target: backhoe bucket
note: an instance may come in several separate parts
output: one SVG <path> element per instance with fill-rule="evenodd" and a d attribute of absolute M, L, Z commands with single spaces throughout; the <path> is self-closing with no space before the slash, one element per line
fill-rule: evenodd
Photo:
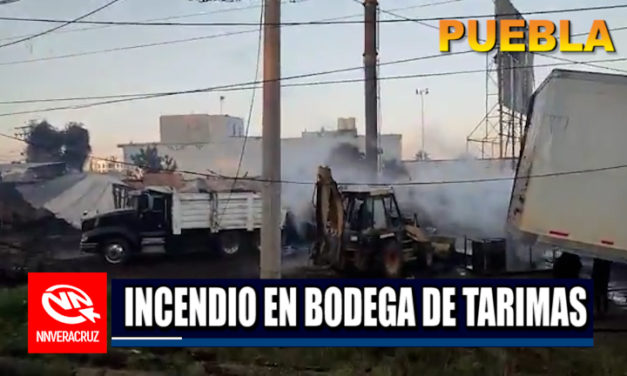
<path fill-rule="evenodd" d="M 342 262 L 341 249 L 341 241 L 343 233 L 344 223 L 344 211 L 342 201 L 342 196 L 335 182 L 332 177 L 330 168 L 322 166 L 318 168 L 315 199 L 316 223 L 316 238 L 312 250 L 312 258 L 315 264 L 320 265 L 330 265 L 336 267 L 341 267 Z"/>

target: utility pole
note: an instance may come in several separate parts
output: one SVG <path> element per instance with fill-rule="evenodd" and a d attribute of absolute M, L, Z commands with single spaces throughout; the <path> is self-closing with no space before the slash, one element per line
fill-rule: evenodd
<path fill-rule="evenodd" d="M 263 217 L 261 233 L 260 272 L 260 277 L 266 279 L 281 279 L 281 237 L 280 233 L 281 215 L 281 165 L 280 132 L 281 128 L 280 83 L 280 0 L 265 0 L 264 6 L 263 77 L 263 92 L 262 147 L 263 205 Z"/>
<path fill-rule="evenodd" d="M 367 164 L 373 177 L 377 176 L 378 170 L 378 120 L 377 89 L 378 85 L 377 78 L 377 20 L 378 0 L 364 0 L 365 16 L 364 43 L 365 41 L 364 50 L 365 91 L 365 113 L 366 143 L 365 147 Z"/>
<path fill-rule="evenodd" d="M 419 153 L 421 156 L 426 157 L 425 142 L 425 128 L 424 105 L 424 96 L 429 94 L 429 89 L 427 88 L 425 89 L 418 89 L 416 90 L 416 94 L 420 96 L 421 102 L 421 151 L 420 149 Z"/>
<path fill-rule="evenodd" d="M 30 133 L 34 127 L 34 125 L 33 124 L 29 124 L 25 126 L 15 127 L 16 132 L 15 136 L 22 139 L 27 139 L 30 134 Z"/>

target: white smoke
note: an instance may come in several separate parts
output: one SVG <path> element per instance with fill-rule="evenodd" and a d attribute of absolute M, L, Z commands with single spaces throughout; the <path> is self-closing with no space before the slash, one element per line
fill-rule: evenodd
<path fill-rule="evenodd" d="M 452 161 L 416 162 L 406 164 L 412 176 L 412 186 L 400 186 L 396 188 L 398 204 L 408 211 L 414 210 L 421 221 L 436 228 L 443 234 L 479 238 L 500 238 L 505 236 L 506 219 L 513 182 L 513 171 L 510 161 L 488 160 L 456 160 Z M 494 178 L 507 180 L 484 182 L 452 183 L 462 181 L 488 179 Z M 420 183 L 444 182 L 444 184 L 420 184 Z"/>
<path fill-rule="evenodd" d="M 394 187 L 401 210 L 409 218 L 416 213 L 421 224 L 435 227 L 442 235 L 465 236 L 473 238 L 500 238 L 505 236 L 505 225 L 513 181 L 513 167 L 510 160 L 486 160 L 461 159 L 445 161 L 410 161 L 402 163 L 410 176 L 399 175 L 395 178 L 379 178 L 378 183 L 389 184 Z M 283 175 L 284 180 L 311 182 L 311 185 L 283 184 L 282 189 L 283 204 L 290 209 L 299 221 L 311 221 L 313 213 L 313 202 L 314 184 L 318 166 L 323 165 L 330 160 L 327 156 L 320 155 L 321 163 L 314 163 L 315 156 L 304 155 L 295 159 L 290 156 L 290 167 Z M 339 183 L 367 183 L 373 181 L 362 164 L 345 162 L 340 164 L 330 165 L 334 179 Z M 494 178 L 504 178 L 505 180 L 490 182 L 477 182 L 457 184 L 420 184 L 422 183 L 476 180 Z"/>

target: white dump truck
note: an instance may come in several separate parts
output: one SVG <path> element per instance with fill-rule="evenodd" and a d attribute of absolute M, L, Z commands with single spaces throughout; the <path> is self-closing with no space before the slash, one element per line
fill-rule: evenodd
<path fill-rule="evenodd" d="M 563 70 L 554 70 L 536 91 L 531 101 L 521 157 L 518 164 L 508 215 L 508 230 L 513 237 L 529 244 L 536 243 L 552 245 L 576 254 L 612 261 L 627 262 L 627 146 L 627 76 Z"/>
<path fill-rule="evenodd" d="M 82 227 L 81 250 L 90 253 L 101 253 L 106 261 L 113 264 L 121 263 L 134 253 L 174 253 L 201 248 L 218 249 L 223 255 L 230 256 L 236 254 L 247 246 L 256 247 L 262 219 L 262 199 L 257 192 L 218 192 L 196 193 L 179 192 L 169 188 L 155 187 L 145 189 L 131 195 L 130 203 L 128 208 L 105 213 L 83 220 Z"/>

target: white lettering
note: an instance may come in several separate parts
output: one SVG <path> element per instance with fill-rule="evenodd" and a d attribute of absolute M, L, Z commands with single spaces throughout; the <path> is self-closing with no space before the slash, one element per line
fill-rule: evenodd
<path fill-rule="evenodd" d="M 456 289 L 453 287 L 444 287 L 442 292 L 443 294 L 443 301 L 442 312 L 443 318 L 442 325 L 445 327 L 456 327 L 456 318 L 452 316 L 455 309 L 455 303 L 453 300 L 456 295 Z"/>
<path fill-rule="evenodd" d="M 275 315 L 279 304 L 275 301 L 278 295 L 278 287 L 265 287 L 264 292 L 264 325 L 267 327 L 278 327 L 278 319 Z"/>
<path fill-rule="evenodd" d="M 323 321 L 323 312 L 321 306 L 323 300 L 323 296 L 321 290 L 316 287 L 305 287 L 305 326 L 310 327 L 314 327 L 321 326 Z"/>
<path fill-rule="evenodd" d="M 401 287 L 400 292 L 399 303 L 398 326 L 405 327 L 416 327 L 416 322 L 415 309 L 414 305 L 413 292 L 412 288 L 405 287 Z"/>
<path fill-rule="evenodd" d="M 570 317 L 571 325 L 579 328 L 584 326 L 587 322 L 587 311 L 585 307 L 581 301 L 586 299 L 586 290 L 581 287 L 574 287 L 570 292 L 570 302 L 571 306 L 575 312 L 570 312 Z"/>
<path fill-rule="evenodd" d="M 353 287 L 348 287 L 344 289 L 344 303 L 345 307 L 344 318 L 344 325 L 348 327 L 356 327 L 361 325 L 362 318 L 363 314 L 362 295 L 360 289 Z"/>
<path fill-rule="evenodd" d="M 239 310 L 239 319 L 241 326 L 248 328 L 253 326 L 256 321 L 256 293 L 254 289 L 250 287 L 243 287 L 240 292 L 238 301 L 239 307 L 245 307 Z"/>
<path fill-rule="evenodd" d="M 466 318 L 467 326 L 472 327 L 476 326 L 475 308 L 476 304 L 475 303 L 476 299 L 479 294 L 479 288 L 475 287 L 462 287 L 462 293 L 466 298 L 466 308 L 467 306 Z"/>
<path fill-rule="evenodd" d="M 438 288 L 430 287 L 423 287 L 423 325 L 426 327 L 435 327 L 440 325 L 441 319 L 441 300 L 440 291 Z"/>
<path fill-rule="evenodd" d="M 143 288 L 141 287 L 135 287 L 135 326 L 139 327 L 146 326 L 152 326 L 153 306 L 153 300 L 152 287 Z"/>
<path fill-rule="evenodd" d="M 165 286 L 160 286 L 155 292 L 154 303 L 155 301 L 155 323 L 160 327 L 169 327 L 172 323 L 172 312 L 164 306 L 172 304 L 172 294 L 171 289 Z"/>

